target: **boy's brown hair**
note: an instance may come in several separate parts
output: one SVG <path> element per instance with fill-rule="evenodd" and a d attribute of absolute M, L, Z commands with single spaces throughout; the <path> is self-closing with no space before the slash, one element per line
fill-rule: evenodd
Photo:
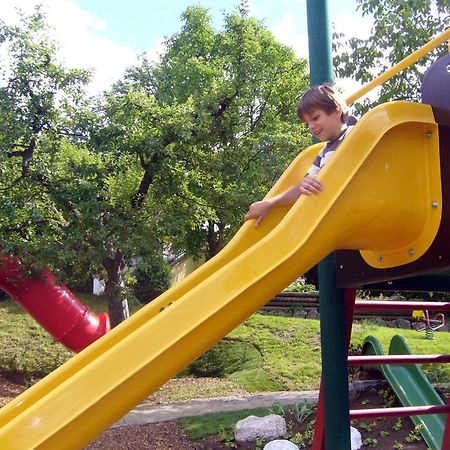
<path fill-rule="evenodd" d="M 346 102 L 334 88 L 331 84 L 324 84 L 320 85 L 314 86 L 303 95 L 297 105 L 297 116 L 300 120 L 304 121 L 304 115 L 309 113 L 316 109 L 324 110 L 326 114 L 330 114 L 340 108 L 342 112 L 341 119 L 342 123 L 346 123 L 348 119 L 348 107 Z"/>

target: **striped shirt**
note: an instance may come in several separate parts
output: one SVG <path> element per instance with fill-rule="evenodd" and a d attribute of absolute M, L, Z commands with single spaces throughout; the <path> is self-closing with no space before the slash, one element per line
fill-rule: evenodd
<path fill-rule="evenodd" d="M 329 141 L 323 149 L 319 152 L 310 168 L 308 170 L 306 175 L 310 175 L 314 176 L 318 174 L 321 169 L 331 158 L 343 140 L 351 130 L 354 127 L 350 126 L 343 130 L 335 140 Z"/>

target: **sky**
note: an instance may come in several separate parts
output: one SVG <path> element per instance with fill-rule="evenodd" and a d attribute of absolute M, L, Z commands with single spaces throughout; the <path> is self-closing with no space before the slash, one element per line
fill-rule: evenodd
<path fill-rule="evenodd" d="M 240 2 L 239 0 L 167 0 L 163 1 L 147 0 L 2 0 L 0 19 L 9 25 L 17 23 L 17 7 L 29 14 L 37 3 L 42 4 L 46 12 L 47 20 L 54 30 L 54 38 L 61 44 L 60 55 L 67 67 L 90 68 L 95 72 L 89 90 L 92 95 L 107 89 L 122 76 L 124 69 L 136 63 L 138 55 L 145 53 L 151 58 L 155 58 L 164 48 L 163 41 L 181 29 L 181 14 L 188 6 L 199 5 L 209 9 L 216 30 L 222 29 L 224 12 L 231 13 Z M 293 48 L 298 56 L 307 58 L 308 48 L 306 10 L 306 0 L 248 0 L 250 14 L 263 22 L 278 40 Z M 356 12 L 357 0 L 329 0 L 328 5 L 330 20 L 338 31 L 364 38 L 370 34 L 370 19 L 362 19 L 360 12 Z M 354 89 L 358 86 L 350 81 L 341 81 L 341 86 L 345 91 Z"/>

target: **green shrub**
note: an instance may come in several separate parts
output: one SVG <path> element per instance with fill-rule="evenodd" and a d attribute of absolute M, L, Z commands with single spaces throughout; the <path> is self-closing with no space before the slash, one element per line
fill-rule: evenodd
<path fill-rule="evenodd" d="M 222 377 L 238 371 L 259 367 L 262 363 L 262 355 L 253 345 L 237 340 L 232 340 L 225 338 L 209 350 L 189 366 L 189 372 L 196 376 L 211 377 Z"/>
<path fill-rule="evenodd" d="M 299 278 L 301 279 L 295 281 L 288 286 L 284 291 L 287 292 L 303 292 L 307 293 L 312 292 L 317 292 L 317 287 L 313 284 L 308 284 L 303 278 Z"/>
<path fill-rule="evenodd" d="M 143 262 L 139 263 L 135 270 L 135 275 L 136 281 L 133 287 L 133 293 L 138 300 L 143 304 L 146 304 L 160 295 L 170 287 L 170 265 L 160 256 L 154 256 Z"/>

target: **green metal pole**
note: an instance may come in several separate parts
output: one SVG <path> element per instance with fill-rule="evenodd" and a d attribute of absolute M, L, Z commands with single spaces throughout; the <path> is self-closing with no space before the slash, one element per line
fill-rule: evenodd
<path fill-rule="evenodd" d="M 307 0 L 307 16 L 308 30 L 309 52 L 310 80 L 311 85 L 320 84 L 326 82 L 332 82 L 334 78 L 333 73 L 333 68 L 330 25 L 328 13 L 327 0 Z"/>
<path fill-rule="evenodd" d="M 335 254 L 332 254 L 319 263 L 319 295 L 320 317 L 322 364 L 322 385 L 324 432 L 325 450 L 347 450 L 351 449 L 348 391 L 347 352 L 344 301 L 344 290 L 336 288 L 336 271 Z M 333 82 L 333 69 L 330 26 L 328 14 L 327 0 L 307 0 L 310 78 L 311 85 L 321 84 L 325 82 Z"/>

